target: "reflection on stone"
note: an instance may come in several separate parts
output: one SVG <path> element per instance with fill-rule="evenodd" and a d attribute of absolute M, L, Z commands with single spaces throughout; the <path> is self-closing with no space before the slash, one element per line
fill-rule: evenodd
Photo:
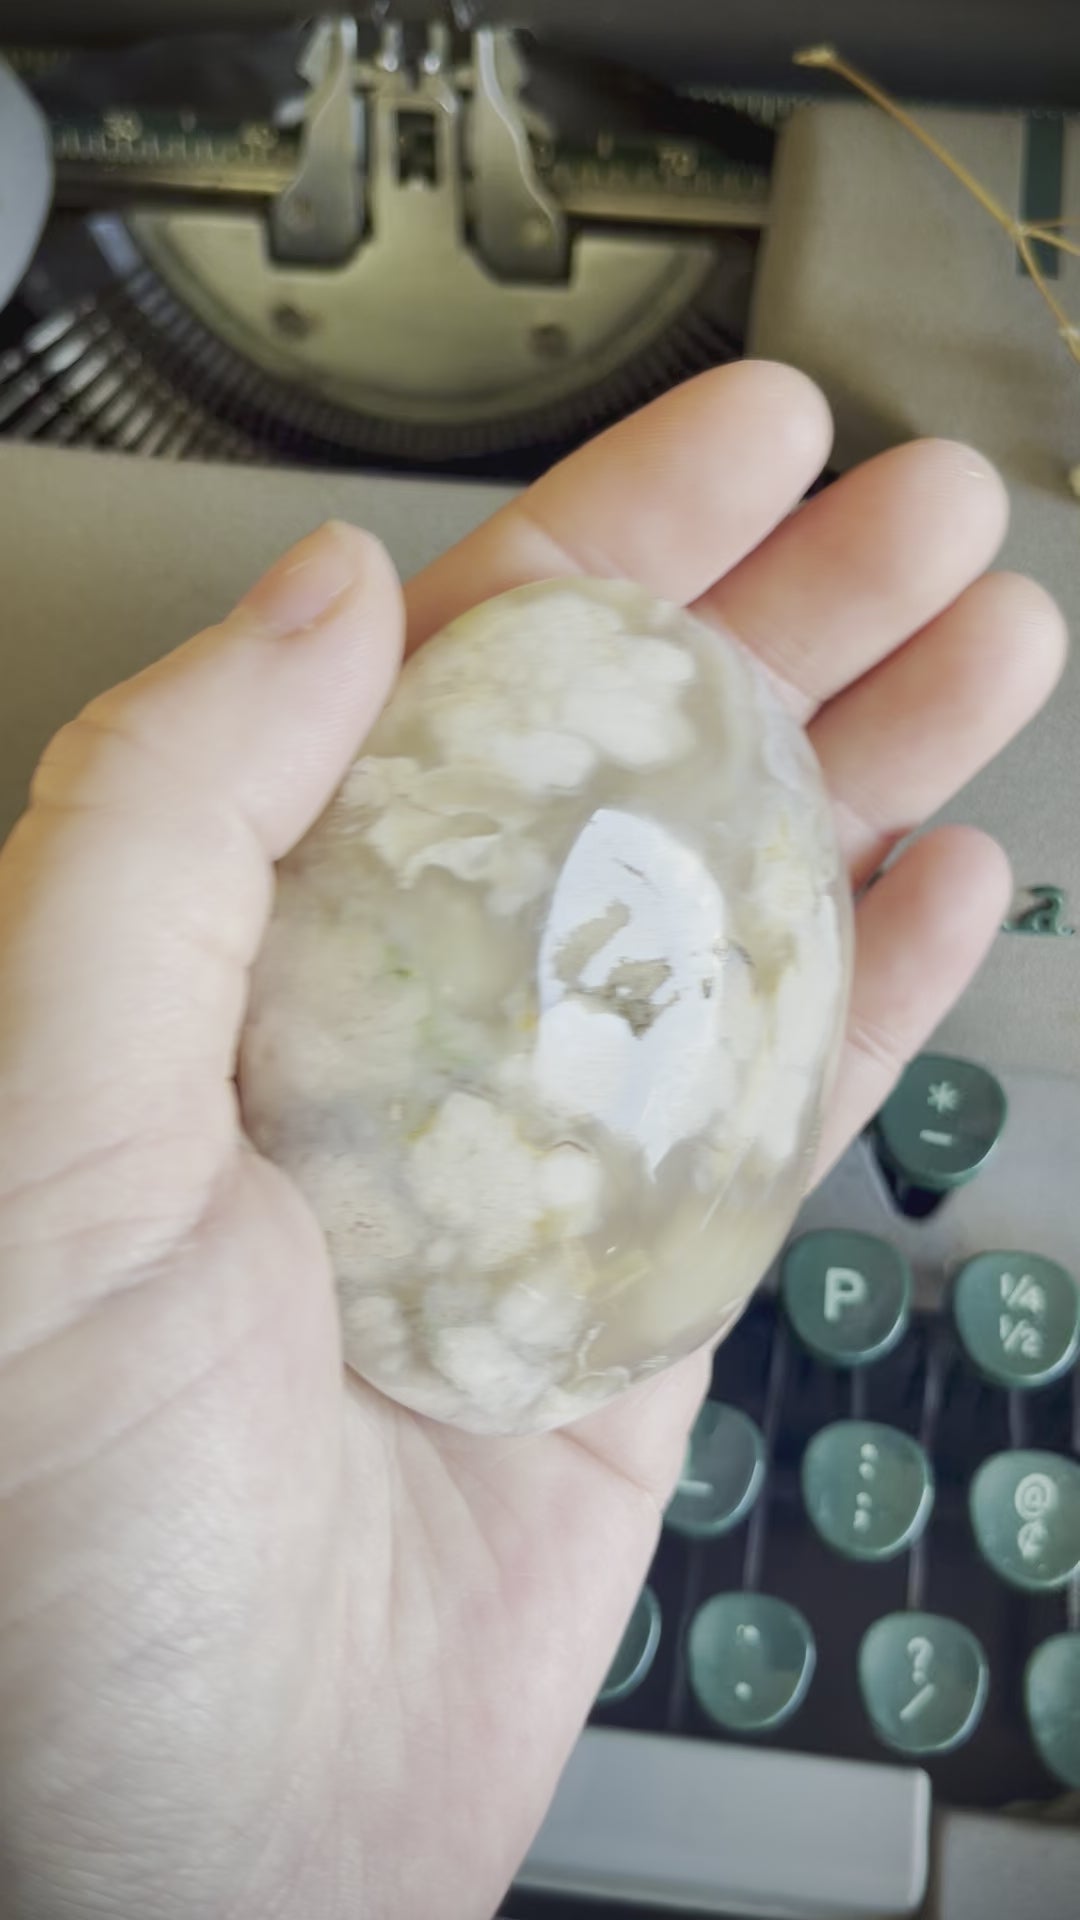
<path fill-rule="evenodd" d="M 292 1174 L 324 1227 L 338 1284 L 348 1363 L 387 1394 L 428 1414 L 481 1432 L 529 1432 L 572 1420 L 705 1340 L 760 1277 L 784 1237 L 802 1194 L 843 1021 L 850 961 L 850 909 L 827 803 L 812 752 L 761 673 L 733 642 L 627 584 L 566 580 L 515 590 L 463 617 L 411 659 L 384 715 L 325 815 L 280 869 L 277 905 L 255 973 L 240 1070 L 245 1118 L 255 1144 Z"/>

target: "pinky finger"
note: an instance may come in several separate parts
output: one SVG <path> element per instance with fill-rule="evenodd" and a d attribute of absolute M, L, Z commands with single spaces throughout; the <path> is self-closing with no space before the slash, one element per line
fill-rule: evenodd
<path fill-rule="evenodd" d="M 987 953 L 1006 912 L 1011 892 L 1007 857 L 995 841 L 974 829 L 944 826 L 916 842 L 863 897 L 856 914 L 856 960 L 847 1036 L 818 1154 L 814 1178 L 819 1180 L 883 1103 L 907 1062 L 922 1046 L 964 990 Z"/>

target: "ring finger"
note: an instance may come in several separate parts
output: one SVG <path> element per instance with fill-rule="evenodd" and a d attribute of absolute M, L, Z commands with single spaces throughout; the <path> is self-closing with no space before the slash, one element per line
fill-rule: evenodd
<path fill-rule="evenodd" d="M 1023 576 L 1006 573 L 983 576 L 914 638 L 823 708 L 808 731 L 833 797 L 841 843 L 856 887 L 878 868 L 895 842 L 933 815 L 1018 733 L 1045 702 L 1060 674 L 1065 658 L 1065 628 L 1057 606 L 1041 587 Z"/>

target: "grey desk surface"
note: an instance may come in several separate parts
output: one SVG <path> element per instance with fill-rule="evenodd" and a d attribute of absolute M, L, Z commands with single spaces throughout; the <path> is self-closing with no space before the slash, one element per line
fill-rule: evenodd
<path fill-rule="evenodd" d="M 846 102 L 798 113 L 780 141 L 769 230 L 755 288 L 754 350 L 799 365 L 821 383 L 834 409 L 839 463 L 846 466 L 897 441 L 920 435 L 954 436 L 976 445 L 999 465 L 1009 489 L 1013 517 L 1001 563 L 1031 573 L 1051 589 L 1066 612 L 1075 642 L 1064 682 L 1047 711 L 947 811 L 995 832 L 1010 855 L 1018 881 L 1065 885 L 1080 925 L 1080 614 L 1080 503 L 1068 487 L 1067 472 L 1080 461 L 1080 368 L 1070 361 L 1030 281 L 1019 273 L 1010 242 L 930 155 L 876 109 Z M 975 986 L 946 1024 L 943 1039 L 957 1051 L 981 1054 L 1000 1069 L 1080 1070 L 1080 941 L 1002 938 Z M 1019 210 L 1025 129 L 1022 116 L 937 110 L 919 116 L 1011 211 Z M 1062 214 L 1080 221 L 1080 117 L 1065 128 Z M 1068 312 L 1080 323 L 1080 258 L 1066 259 L 1055 287 Z"/>
<path fill-rule="evenodd" d="M 492 512 L 508 495 L 499 488 L 389 480 L 350 474 L 298 473 L 145 461 L 126 456 L 0 443 L 0 838 L 21 810 L 32 765 L 52 732 L 95 693 L 126 676 L 226 612 L 246 586 L 291 543 L 330 516 L 346 518 L 368 527 L 384 540 L 406 577 Z"/>

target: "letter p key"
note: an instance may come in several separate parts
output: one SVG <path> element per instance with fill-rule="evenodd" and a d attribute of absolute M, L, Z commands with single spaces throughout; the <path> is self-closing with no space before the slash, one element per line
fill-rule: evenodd
<path fill-rule="evenodd" d="M 908 1322 L 914 1280 L 907 1262 L 893 1245 L 874 1236 L 850 1230 L 826 1229 L 805 1233 L 793 1241 L 781 1261 L 781 1291 L 788 1317 L 803 1345 L 831 1366 L 862 1366 L 889 1352 L 902 1336 Z"/>
<path fill-rule="evenodd" d="M 826 1269 L 824 1285 L 824 1317 L 828 1323 L 837 1323 L 847 1309 L 865 1303 L 868 1293 L 867 1280 L 858 1270 L 846 1267 L 831 1266 Z"/>

